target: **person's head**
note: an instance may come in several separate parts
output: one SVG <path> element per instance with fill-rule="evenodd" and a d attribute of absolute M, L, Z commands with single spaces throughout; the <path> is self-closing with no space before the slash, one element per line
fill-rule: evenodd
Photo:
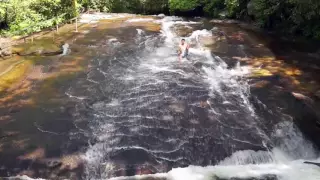
<path fill-rule="evenodd" d="M 185 39 L 181 39 L 181 44 L 184 45 L 185 41 Z"/>

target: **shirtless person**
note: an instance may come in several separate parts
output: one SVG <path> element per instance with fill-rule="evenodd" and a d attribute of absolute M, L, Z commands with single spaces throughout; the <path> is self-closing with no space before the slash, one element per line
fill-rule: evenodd
<path fill-rule="evenodd" d="M 189 48 L 189 44 L 185 42 L 185 39 L 182 39 L 180 44 L 179 45 L 179 54 L 178 52 L 179 56 L 179 60 L 181 61 L 181 59 L 187 57 Z"/>

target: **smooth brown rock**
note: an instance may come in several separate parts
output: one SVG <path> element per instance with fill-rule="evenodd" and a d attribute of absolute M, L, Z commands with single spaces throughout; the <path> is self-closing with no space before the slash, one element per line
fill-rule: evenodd
<path fill-rule="evenodd" d="M 21 56 L 32 56 L 36 55 L 47 56 L 51 56 L 58 55 L 62 53 L 62 49 L 61 45 L 53 43 L 52 41 L 46 39 L 44 40 L 39 40 L 33 43 L 26 43 L 18 45 L 13 48 L 14 53 L 15 53 Z"/>
<path fill-rule="evenodd" d="M 174 27 L 174 31 L 178 36 L 183 37 L 187 37 L 187 36 L 191 35 L 191 34 L 193 31 L 193 29 L 187 26 L 183 25 L 177 25 L 179 26 Z"/>

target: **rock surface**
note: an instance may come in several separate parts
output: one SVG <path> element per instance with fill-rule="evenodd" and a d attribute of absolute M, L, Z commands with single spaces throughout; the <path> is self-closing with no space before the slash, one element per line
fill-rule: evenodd
<path fill-rule="evenodd" d="M 320 133 L 320 116 L 319 112 L 320 102 L 314 100 L 302 94 L 289 92 L 284 89 L 279 89 L 277 85 L 282 85 L 276 80 L 272 80 L 272 84 L 268 84 L 265 88 L 255 88 L 251 89 L 252 95 L 259 95 L 259 99 L 265 107 L 268 107 L 272 112 L 277 112 L 277 107 L 282 107 L 284 112 L 289 115 L 293 119 L 289 118 L 288 120 L 290 121 L 292 120 L 296 126 L 300 129 L 307 139 L 311 140 L 316 146 L 320 147 L 320 139 L 318 138 Z M 274 117 L 270 117 L 269 121 L 274 121 L 273 124 L 276 124 L 277 120 L 277 115 Z M 281 116 L 281 114 L 278 115 Z"/>
<path fill-rule="evenodd" d="M 37 55 L 46 56 L 50 56 L 62 54 L 63 50 L 62 50 L 61 46 L 60 46 L 56 44 L 44 41 L 38 41 L 40 42 L 22 44 L 17 46 L 13 48 L 14 53 L 15 53 L 21 56 L 30 56 Z"/>
<path fill-rule="evenodd" d="M 291 107 L 295 113 L 294 120 L 297 125 L 306 136 L 311 140 L 319 147 L 320 147 L 320 139 L 318 138 L 320 133 L 320 117 L 317 109 L 315 105 L 299 99 L 295 99 L 291 104 Z"/>
<path fill-rule="evenodd" d="M 193 29 L 187 26 L 183 25 L 178 25 L 174 27 L 174 30 L 177 35 L 181 37 L 185 37 L 190 36 L 193 31 Z"/>

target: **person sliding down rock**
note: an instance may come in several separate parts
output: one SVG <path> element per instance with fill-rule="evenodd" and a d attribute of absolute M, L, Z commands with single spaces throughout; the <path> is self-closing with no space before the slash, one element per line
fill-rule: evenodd
<path fill-rule="evenodd" d="M 186 41 L 185 43 L 185 39 L 182 39 L 179 45 L 179 54 L 178 52 L 179 56 L 179 60 L 180 62 L 182 58 L 186 58 L 188 55 L 189 45 Z"/>

